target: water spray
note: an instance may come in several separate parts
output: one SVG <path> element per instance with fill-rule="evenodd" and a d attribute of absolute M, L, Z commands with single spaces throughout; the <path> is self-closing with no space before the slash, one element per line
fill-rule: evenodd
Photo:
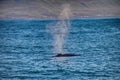
<path fill-rule="evenodd" d="M 55 56 L 59 56 L 58 57 L 63 55 L 68 56 L 66 55 L 73 56 L 75 55 L 71 54 L 73 55 L 69 54 L 65 54 L 63 49 L 65 40 L 66 39 L 69 32 L 70 26 L 71 26 L 70 22 L 70 18 L 71 14 L 70 4 L 66 4 L 62 5 L 63 9 L 60 14 L 58 18 L 59 20 L 55 23 L 51 23 L 47 25 L 47 30 L 53 35 L 54 39 L 54 52 L 59 54 Z"/>

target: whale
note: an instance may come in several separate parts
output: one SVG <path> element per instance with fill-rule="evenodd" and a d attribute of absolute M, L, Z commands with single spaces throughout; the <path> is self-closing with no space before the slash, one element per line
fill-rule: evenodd
<path fill-rule="evenodd" d="M 71 57 L 76 56 L 80 56 L 80 54 L 58 54 L 53 57 Z"/>

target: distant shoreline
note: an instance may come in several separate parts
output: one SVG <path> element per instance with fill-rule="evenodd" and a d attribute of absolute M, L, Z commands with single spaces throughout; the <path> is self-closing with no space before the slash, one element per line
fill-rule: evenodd
<path fill-rule="evenodd" d="M 82 17 L 74 18 L 70 18 L 70 20 L 75 20 L 84 19 L 82 20 L 87 19 L 120 19 L 120 16 L 116 17 Z M 59 20 L 59 18 L 21 18 L 23 19 L 17 18 L 11 19 L 7 18 L 9 19 L 0 19 L 1 20 Z"/>

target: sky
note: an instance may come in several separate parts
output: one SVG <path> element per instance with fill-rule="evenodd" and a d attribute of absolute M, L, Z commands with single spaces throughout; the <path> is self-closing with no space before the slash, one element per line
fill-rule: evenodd
<path fill-rule="evenodd" d="M 70 4 L 71 12 L 74 15 L 70 16 L 74 18 L 93 17 L 119 17 L 120 15 L 120 1 L 118 0 L 0 0 L 0 19 L 40 19 L 53 18 L 57 18 L 62 10 L 63 10 L 61 6 L 64 4 Z"/>

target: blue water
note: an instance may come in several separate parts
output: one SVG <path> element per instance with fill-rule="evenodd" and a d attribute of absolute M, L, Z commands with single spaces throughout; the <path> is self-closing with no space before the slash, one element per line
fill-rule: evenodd
<path fill-rule="evenodd" d="M 52 22 L 56 22 L 56 20 L 0 20 L 0 80 L 120 80 L 120 19 L 75 19 L 70 21 L 72 26 L 69 29 L 69 34 L 66 39 L 66 41 L 64 45 L 64 50 L 67 53 L 81 54 L 81 56 L 71 57 L 52 57 L 57 54 L 53 52 L 54 49 L 53 44 L 54 44 L 54 40 L 52 35 L 46 31 L 46 25 Z"/>

